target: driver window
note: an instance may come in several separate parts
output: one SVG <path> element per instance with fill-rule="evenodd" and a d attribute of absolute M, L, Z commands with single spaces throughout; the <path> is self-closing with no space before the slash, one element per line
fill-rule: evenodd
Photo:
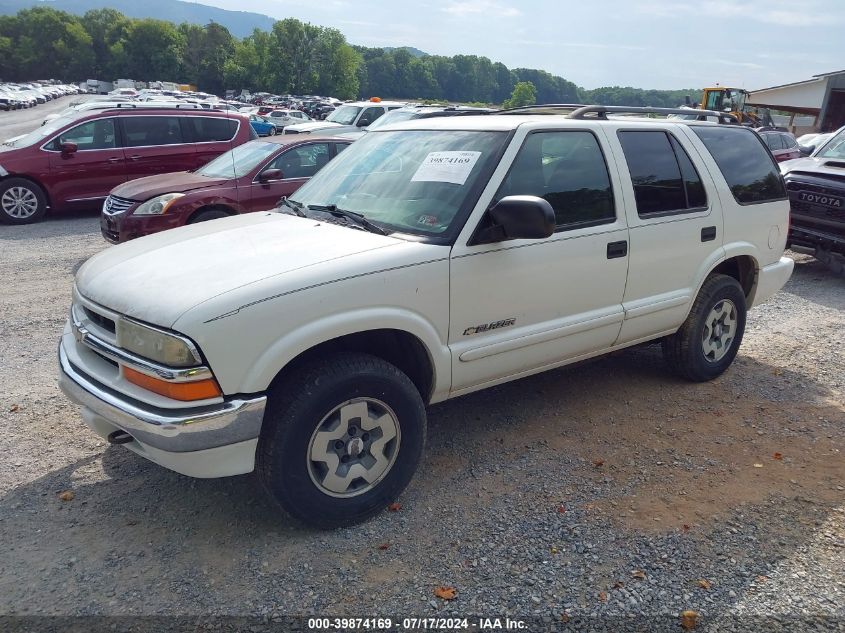
<path fill-rule="evenodd" d="M 603 154 L 594 135 L 590 132 L 573 131 L 569 132 L 545 132 L 529 134 L 495 197 L 497 201 L 504 197 L 514 195 L 529 195 L 543 198 L 549 202 L 554 209 L 558 230 L 574 229 L 582 226 L 612 223 L 616 218 L 615 206 L 608 171 Z"/>
<path fill-rule="evenodd" d="M 281 169 L 283 179 L 309 178 L 330 161 L 329 147 L 328 143 L 317 143 L 295 147 L 277 157 L 266 169 Z"/>
<path fill-rule="evenodd" d="M 368 126 L 380 117 L 384 112 L 383 108 L 379 107 L 368 107 L 361 115 L 357 124 L 360 127 Z"/>
<path fill-rule="evenodd" d="M 108 149 L 117 147 L 114 119 L 109 118 L 86 122 L 60 134 L 55 143 L 53 149 L 60 150 L 62 143 L 75 143 L 80 151 L 89 150 Z"/>

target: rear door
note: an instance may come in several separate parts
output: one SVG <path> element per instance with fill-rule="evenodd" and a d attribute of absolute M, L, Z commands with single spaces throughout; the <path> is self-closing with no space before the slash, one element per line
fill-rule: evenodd
<path fill-rule="evenodd" d="M 129 115 L 118 118 L 122 128 L 128 176 L 132 179 L 164 173 L 190 170 L 195 167 L 195 150 L 184 132 L 179 115 Z"/>
<path fill-rule="evenodd" d="M 90 120 L 70 128 L 57 136 L 43 147 L 50 154 L 50 166 L 53 183 L 49 190 L 52 204 L 58 207 L 69 205 L 84 207 L 98 206 L 113 188 L 127 180 L 127 169 L 123 150 L 120 146 L 116 117 L 109 117 Z M 61 154 L 60 145 L 65 142 L 76 143 L 77 151 L 71 154 Z"/>
<path fill-rule="evenodd" d="M 189 169 L 195 169 L 207 163 L 221 154 L 230 150 L 234 146 L 233 141 L 237 134 L 242 121 L 240 117 L 184 116 L 181 120 L 193 144 L 193 166 Z"/>
<path fill-rule="evenodd" d="M 326 142 L 315 142 L 294 146 L 270 161 L 258 173 L 273 169 L 280 169 L 283 176 L 279 179 L 261 183 L 257 174 L 250 186 L 247 200 L 243 200 L 242 205 L 251 211 L 267 210 L 276 207 L 280 198 L 292 194 L 336 155 L 336 143 Z"/>
<path fill-rule="evenodd" d="M 623 302 L 625 319 L 618 343 L 627 343 L 677 328 L 683 321 L 694 298 L 703 270 L 722 258 L 723 220 L 715 185 L 706 169 L 697 169 L 690 156 L 699 156 L 695 147 L 682 130 L 662 129 L 649 125 L 648 129 L 621 127 L 607 132 L 621 171 L 627 219 L 630 232 L 629 271 Z"/>

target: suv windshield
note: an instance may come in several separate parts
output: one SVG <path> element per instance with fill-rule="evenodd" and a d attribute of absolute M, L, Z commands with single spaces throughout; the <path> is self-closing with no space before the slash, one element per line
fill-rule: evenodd
<path fill-rule="evenodd" d="M 372 133 L 353 144 L 324 168 L 295 194 L 296 201 L 308 206 L 325 207 L 333 205 L 344 210 L 356 212 L 389 230 L 428 236 L 437 236 L 449 230 L 459 212 L 465 205 L 474 203 L 472 192 L 478 193 L 477 185 L 491 172 L 507 136 L 504 132 L 403 130 Z"/>
<path fill-rule="evenodd" d="M 221 155 L 196 171 L 199 175 L 210 178 L 224 178 L 229 179 L 242 177 L 248 173 L 272 153 L 279 148 L 278 144 L 255 140 L 235 148 Z"/>
<path fill-rule="evenodd" d="M 845 158 L 845 129 L 842 129 L 840 132 L 827 141 L 823 147 L 813 155 L 818 158 L 830 158 L 841 159 Z"/>
<path fill-rule="evenodd" d="M 352 125 L 358 114 L 363 108 L 359 106 L 344 105 L 337 109 L 333 112 L 325 119 L 326 121 L 338 123 L 342 125 Z"/>

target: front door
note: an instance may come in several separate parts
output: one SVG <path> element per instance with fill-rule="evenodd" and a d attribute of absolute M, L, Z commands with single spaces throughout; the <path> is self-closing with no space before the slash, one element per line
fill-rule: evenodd
<path fill-rule="evenodd" d="M 280 169 L 282 178 L 260 183 L 258 175 L 249 187 L 248 198 L 241 203 L 248 211 L 257 211 L 268 210 L 276 207 L 280 198 L 292 194 L 331 159 L 333 150 L 333 144 L 328 142 L 317 142 L 293 147 L 271 160 L 259 173 L 273 169 Z"/>
<path fill-rule="evenodd" d="M 84 122 L 60 134 L 44 148 L 50 153 L 50 166 L 55 184 L 51 188 L 52 204 L 58 207 L 70 206 L 85 207 L 95 207 L 101 204 L 113 188 L 127 180 L 124 152 L 120 145 L 114 118 L 102 118 Z M 78 151 L 71 153 L 61 153 L 61 143 L 75 143 Z"/>
<path fill-rule="evenodd" d="M 628 268 L 627 252 L 628 232 L 623 214 L 616 210 L 620 192 L 610 179 L 601 141 L 589 130 L 541 131 L 528 133 L 492 202 L 511 195 L 530 195 L 545 198 L 555 210 L 557 230 L 551 237 L 541 240 L 516 240 L 484 244 L 456 244 L 451 255 L 450 322 L 449 342 L 453 360 L 453 395 L 544 369 L 609 348 L 617 338 L 623 319 L 622 301 Z"/>

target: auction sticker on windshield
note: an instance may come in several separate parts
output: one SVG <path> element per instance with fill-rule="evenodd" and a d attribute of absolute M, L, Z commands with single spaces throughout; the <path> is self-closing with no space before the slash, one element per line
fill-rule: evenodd
<path fill-rule="evenodd" d="M 443 151 L 443 152 L 430 152 L 423 161 L 412 178 L 410 182 L 443 182 L 464 185 L 474 166 L 482 153 L 478 151 Z"/>

